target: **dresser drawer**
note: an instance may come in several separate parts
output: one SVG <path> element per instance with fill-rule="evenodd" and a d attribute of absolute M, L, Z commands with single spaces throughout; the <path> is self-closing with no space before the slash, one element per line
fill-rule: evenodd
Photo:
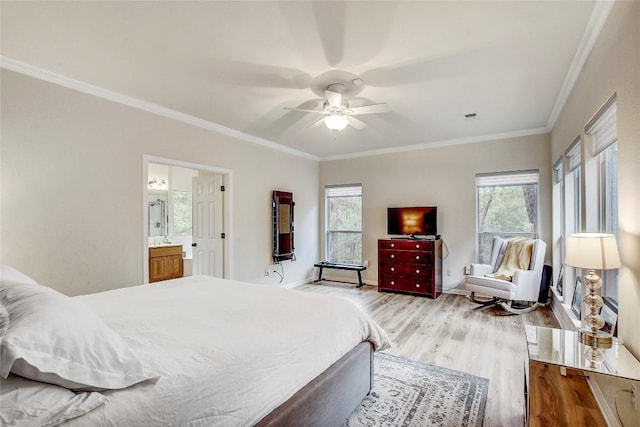
<path fill-rule="evenodd" d="M 386 274 L 407 277 L 431 277 L 432 273 L 432 268 L 428 266 L 424 265 L 414 264 L 404 264 L 397 262 L 384 262 L 379 264 L 379 267 L 381 274 Z"/>
<path fill-rule="evenodd" d="M 433 252 L 429 250 L 419 251 L 393 250 L 385 250 L 379 250 L 379 262 L 384 263 L 395 262 L 416 264 L 427 265 L 431 265 L 433 262 Z"/>
<path fill-rule="evenodd" d="M 433 251 L 434 241 L 426 240 L 399 240 L 379 240 L 379 249 L 400 250 L 408 250 L 427 251 L 425 250 Z"/>
<path fill-rule="evenodd" d="M 432 286 L 430 280 L 420 280 L 419 278 L 415 279 L 403 277 L 395 277 L 388 275 L 382 275 L 380 287 L 385 290 L 391 290 L 424 294 L 431 294 Z"/>

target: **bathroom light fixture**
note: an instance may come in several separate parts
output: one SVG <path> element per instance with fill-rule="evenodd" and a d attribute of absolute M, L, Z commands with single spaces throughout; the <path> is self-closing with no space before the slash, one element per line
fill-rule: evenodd
<path fill-rule="evenodd" d="M 323 120 L 326 127 L 335 132 L 343 130 L 349 123 L 348 119 L 345 115 L 337 114 L 333 114 L 326 116 Z"/>

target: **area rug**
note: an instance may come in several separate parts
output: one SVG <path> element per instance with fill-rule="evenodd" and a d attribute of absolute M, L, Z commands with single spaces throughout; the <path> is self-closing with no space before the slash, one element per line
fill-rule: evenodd
<path fill-rule="evenodd" d="M 426 364 L 383 353 L 375 353 L 374 386 L 371 392 L 345 423 L 344 427 L 377 426 L 482 426 L 487 395 L 489 380 L 453 370 Z"/>

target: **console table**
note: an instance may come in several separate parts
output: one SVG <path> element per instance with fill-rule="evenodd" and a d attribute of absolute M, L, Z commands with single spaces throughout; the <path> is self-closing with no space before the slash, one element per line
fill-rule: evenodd
<path fill-rule="evenodd" d="M 580 343 L 577 331 L 547 328 L 527 325 L 525 329 L 527 344 L 528 356 L 525 368 L 525 400 L 526 426 L 619 426 L 624 427 L 637 426 L 640 419 L 640 405 L 634 404 L 634 386 L 636 391 L 636 401 L 640 398 L 637 394 L 640 390 L 640 364 L 624 346 L 619 344 L 615 338 L 611 348 L 598 350 L 594 357 L 592 348 Z"/>

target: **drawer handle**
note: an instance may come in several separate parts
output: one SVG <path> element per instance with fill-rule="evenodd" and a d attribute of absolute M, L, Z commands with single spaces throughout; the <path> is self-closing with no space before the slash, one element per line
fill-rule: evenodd
<path fill-rule="evenodd" d="M 393 281 L 389 282 L 392 284 L 390 285 L 395 285 L 395 282 Z"/>
<path fill-rule="evenodd" d="M 390 246 L 392 247 L 395 247 L 395 244 L 393 243 L 392 242 Z"/>
<path fill-rule="evenodd" d="M 391 253 L 390 258 L 394 259 L 392 258 L 395 258 L 395 256 L 396 255 L 392 254 Z"/>
<path fill-rule="evenodd" d="M 420 248 L 420 245 L 418 244 L 416 244 L 416 248 Z"/>
<path fill-rule="evenodd" d="M 417 271 L 416 269 L 416 273 L 420 273 L 420 272 L 419 268 Z"/>
<path fill-rule="evenodd" d="M 389 270 L 394 271 L 395 271 L 395 268 L 393 267 Z"/>
<path fill-rule="evenodd" d="M 420 288 L 420 284 L 416 284 L 416 288 Z"/>
<path fill-rule="evenodd" d="M 416 259 L 419 260 L 420 258 L 420 256 L 416 256 Z"/>

